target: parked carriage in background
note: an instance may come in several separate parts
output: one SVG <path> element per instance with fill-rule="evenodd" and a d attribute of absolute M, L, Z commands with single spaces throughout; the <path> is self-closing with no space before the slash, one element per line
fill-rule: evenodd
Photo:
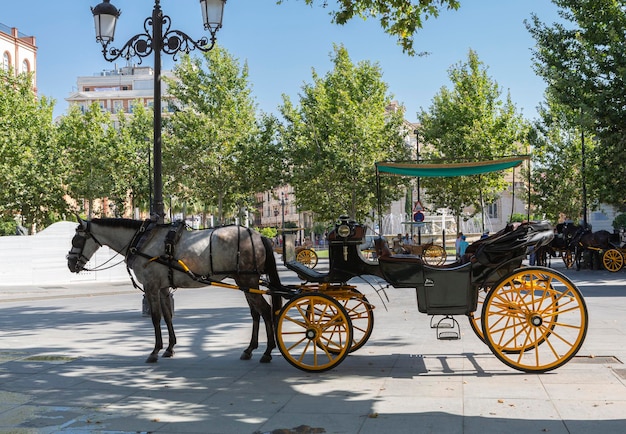
<path fill-rule="evenodd" d="M 626 261 L 626 234 L 623 229 L 618 233 L 612 234 L 609 240 L 610 247 L 604 251 L 602 255 L 602 264 L 608 271 L 615 272 L 619 271 L 623 268 Z"/>
<path fill-rule="evenodd" d="M 307 243 L 302 243 L 301 245 L 297 246 L 295 251 L 296 255 L 295 259 L 304 265 L 309 268 L 314 268 L 317 266 L 319 259 L 317 254 L 311 242 Z M 286 228 L 279 231 L 295 235 L 297 232 L 305 230 L 303 228 Z M 274 251 L 279 254 L 283 254 L 284 249 L 282 245 L 278 245 L 280 246 L 275 246 Z"/>

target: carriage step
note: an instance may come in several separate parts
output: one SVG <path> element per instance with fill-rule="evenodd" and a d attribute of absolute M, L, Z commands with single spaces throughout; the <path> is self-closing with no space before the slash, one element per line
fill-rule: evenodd
<path fill-rule="evenodd" d="M 431 318 L 431 328 L 436 328 L 436 335 L 438 340 L 459 340 L 461 337 L 460 330 L 460 326 L 457 320 L 451 316 L 447 315 L 434 324 L 433 322 L 433 318 Z"/>

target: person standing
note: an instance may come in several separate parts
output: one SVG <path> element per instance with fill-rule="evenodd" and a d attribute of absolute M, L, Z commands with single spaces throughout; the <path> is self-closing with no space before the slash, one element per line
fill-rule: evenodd
<path fill-rule="evenodd" d="M 460 244 L 461 240 L 464 235 L 462 232 L 459 232 L 455 241 L 455 247 L 456 257 L 457 261 L 461 256 L 460 251 Z"/>

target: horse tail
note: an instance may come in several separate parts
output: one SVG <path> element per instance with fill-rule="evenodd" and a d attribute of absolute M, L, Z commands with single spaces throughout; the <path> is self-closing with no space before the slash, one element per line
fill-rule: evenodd
<path fill-rule="evenodd" d="M 263 236 L 262 239 L 263 245 L 265 249 L 266 254 L 265 263 L 265 272 L 269 279 L 270 288 L 278 290 L 282 288 L 282 287 L 278 273 L 276 261 L 273 250 L 273 246 L 270 240 Z"/>
<path fill-rule="evenodd" d="M 282 297 L 280 294 L 283 288 L 280 279 L 277 268 L 276 260 L 274 254 L 272 242 L 267 238 L 263 236 L 262 241 L 266 252 L 265 271 L 269 279 L 269 288 L 275 292 L 271 292 L 272 312 L 273 322 L 276 326 L 279 312 L 282 307 Z"/>

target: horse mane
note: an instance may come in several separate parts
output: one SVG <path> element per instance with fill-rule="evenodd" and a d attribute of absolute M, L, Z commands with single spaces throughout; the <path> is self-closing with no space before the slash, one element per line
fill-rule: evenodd
<path fill-rule="evenodd" d="M 134 229 L 136 230 L 140 228 L 144 221 L 124 218 L 93 218 L 92 222 L 103 226 L 114 227 L 118 227 Z"/>

